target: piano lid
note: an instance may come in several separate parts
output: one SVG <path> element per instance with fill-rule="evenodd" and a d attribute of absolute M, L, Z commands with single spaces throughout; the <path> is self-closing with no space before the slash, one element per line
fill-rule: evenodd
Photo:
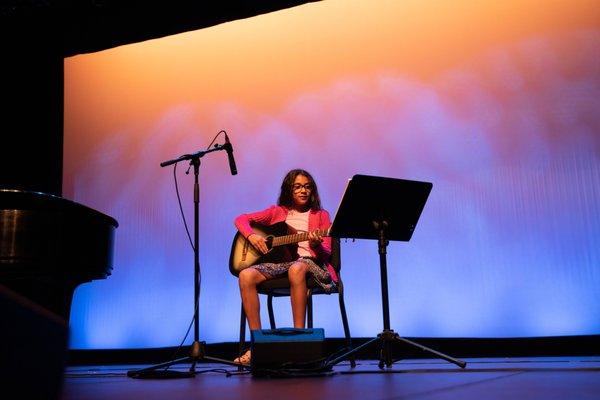
<path fill-rule="evenodd" d="M 113 257 L 114 232 L 119 223 L 113 218 L 96 210 L 64 198 L 40 192 L 0 189 L 0 276 L 2 280 L 16 276 L 42 274 L 81 283 L 93 279 L 102 279 L 111 274 Z"/>

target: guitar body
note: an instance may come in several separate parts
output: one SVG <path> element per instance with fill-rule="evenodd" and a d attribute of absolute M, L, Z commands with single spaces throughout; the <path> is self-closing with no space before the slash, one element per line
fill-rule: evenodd
<path fill-rule="evenodd" d="M 237 276 L 242 270 L 256 264 L 265 263 L 280 263 L 294 260 L 297 256 L 297 244 L 292 244 L 283 246 L 271 247 L 272 238 L 286 235 L 291 233 L 291 229 L 285 222 L 281 222 L 272 226 L 266 227 L 259 225 L 252 225 L 253 230 L 257 233 L 266 237 L 267 241 L 267 245 L 270 249 L 269 253 L 263 254 L 256 250 L 244 236 L 237 232 L 233 240 L 230 256 L 229 265 L 231 273 Z"/>

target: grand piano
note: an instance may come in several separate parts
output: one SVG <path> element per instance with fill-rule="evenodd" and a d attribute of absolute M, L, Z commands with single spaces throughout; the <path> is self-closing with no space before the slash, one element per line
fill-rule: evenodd
<path fill-rule="evenodd" d="M 64 198 L 44 193 L 28 191 L 0 189 L 0 284 L 35 302 L 65 319 L 68 324 L 72 299 L 75 288 L 81 284 L 93 280 L 107 278 L 111 273 L 113 266 L 113 253 L 114 235 L 118 224 L 115 219 L 96 210 Z"/>

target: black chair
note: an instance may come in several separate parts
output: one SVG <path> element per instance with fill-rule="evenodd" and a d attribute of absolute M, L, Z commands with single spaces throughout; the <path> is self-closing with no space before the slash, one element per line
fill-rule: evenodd
<path fill-rule="evenodd" d="M 332 238 L 332 255 L 330 261 L 338 276 L 339 280 L 335 288 L 331 291 L 327 292 L 320 287 L 311 276 L 307 282 L 307 328 L 313 328 L 313 315 L 312 296 L 315 295 L 337 293 L 347 348 L 351 349 L 352 345 L 343 294 L 343 284 L 340 272 L 341 268 L 340 241 L 336 238 Z M 273 309 L 273 297 L 281 297 L 290 296 L 290 287 L 288 277 L 267 280 L 256 287 L 259 294 L 268 295 L 267 299 L 270 327 L 272 329 L 276 329 L 275 319 Z M 243 306 L 241 308 L 240 325 L 239 348 L 239 355 L 243 353 L 245 347 L 246 325 L 246 317 Z M 353 369 L 355 366 L 355 361 L 353 356 L 350 360 Z"/>

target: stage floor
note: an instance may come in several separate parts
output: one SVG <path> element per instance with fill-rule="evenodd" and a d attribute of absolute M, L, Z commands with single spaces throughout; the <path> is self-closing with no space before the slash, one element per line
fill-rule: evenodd
<path fill-rule="evenodd" d="M 483 358 L 462 359 L 468 363 L 464 370 L 441 359 L 401 360 L 382 373 L 379 369 L 377 360 L 357 360 L 357 368 L 351 369 L 349 363 L 343 362 L 335 366 L 330 376 L 283 378 L 257 378 L 249 374 L 237 374 L 237 369 L 228 365 L 218 364 L 197 364 L 195 377 L 180 379 L 133 379 L 126 376 L 127 371 L 147 367 L 143 365 L 116 365 L 67 367 L 62 396 L 63 400 L 109 399 L 113 400 L 192 399 L 306 399 L 317 398 L 350 400 L 355 399 L 462 399 L 540 399 L 549 400 L 600 399 L 600 356 L 594 357 Z M 188 371 L 190 364 L 179 364 L 170 368 L 177 371 Z M 227 371 L 234 373 L 228 376 Z"/>

